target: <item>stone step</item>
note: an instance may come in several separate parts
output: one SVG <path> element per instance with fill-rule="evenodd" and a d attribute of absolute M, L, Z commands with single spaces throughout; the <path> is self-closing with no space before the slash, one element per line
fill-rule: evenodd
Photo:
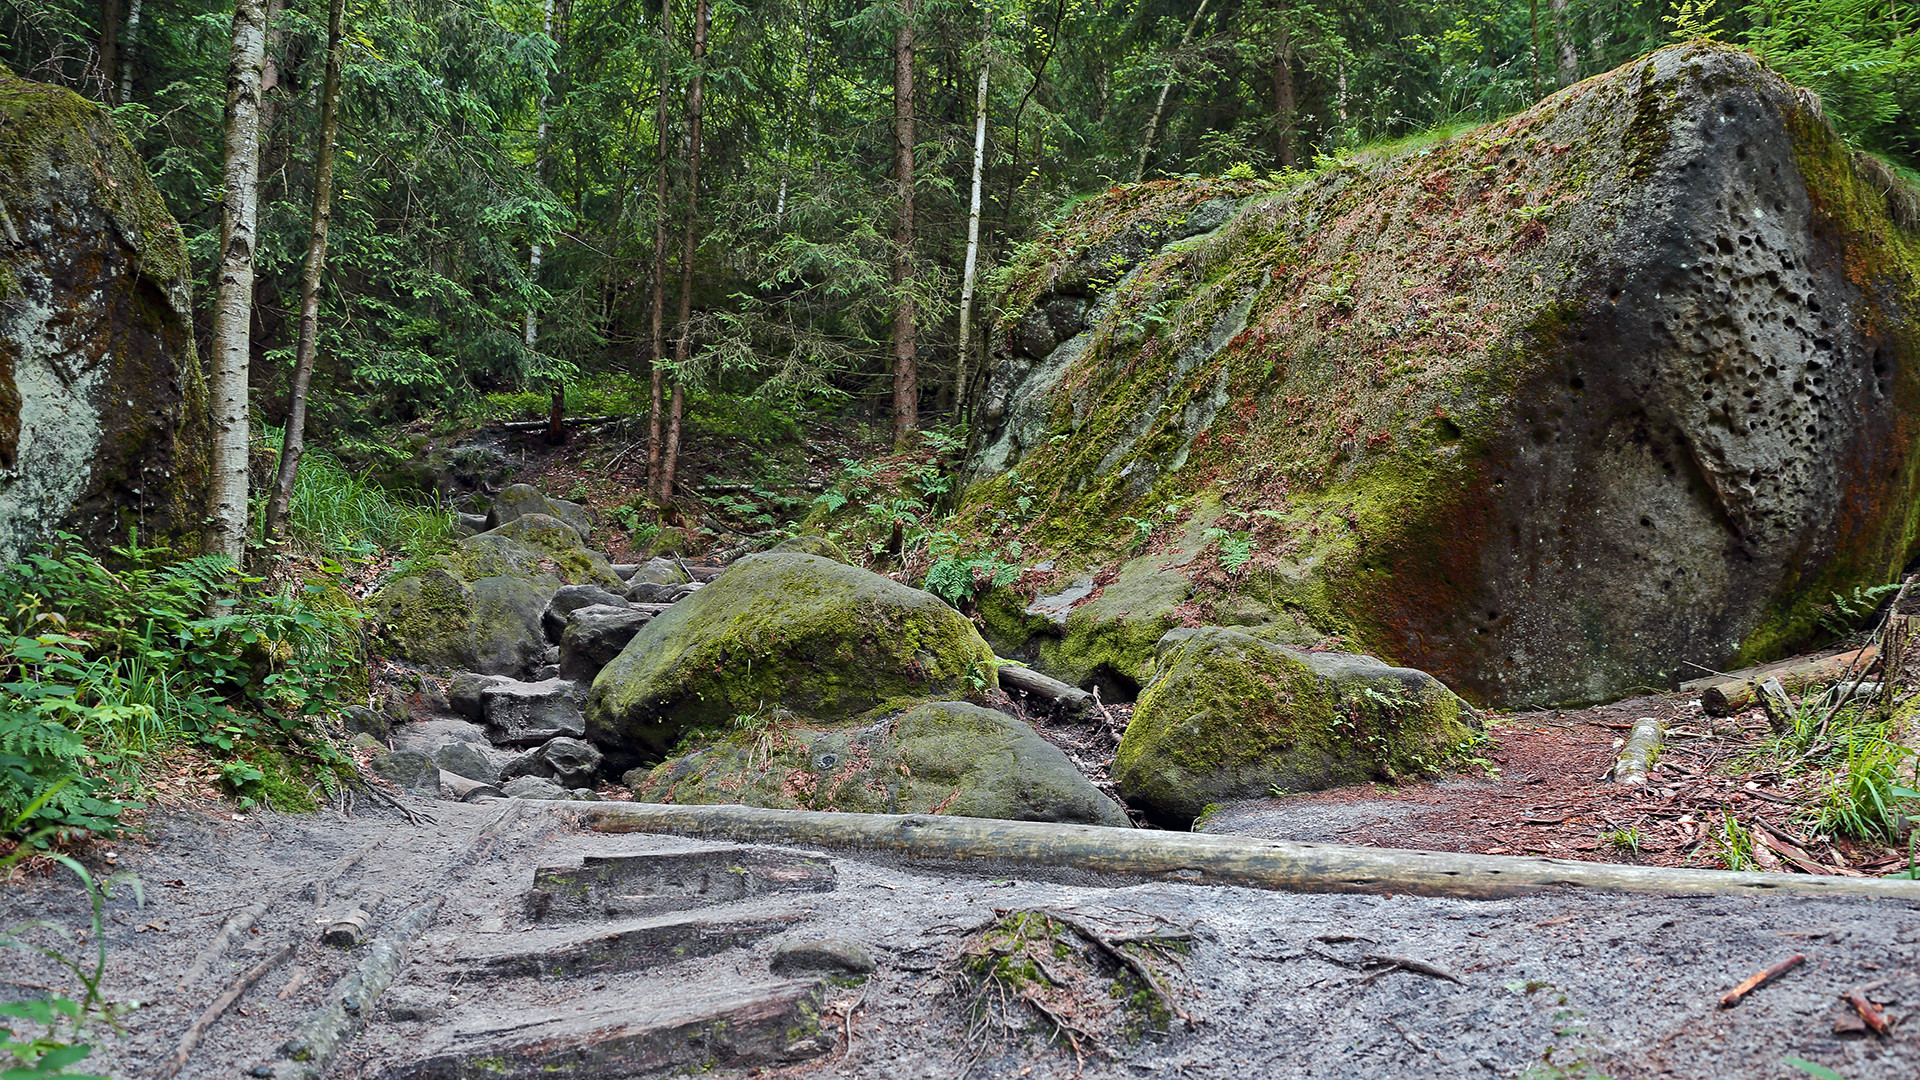
<path fill-rule="evenodd" d="M 545 867 L 535 870 L 533 890 L 529 894 L 529 912 L 536 921 L 555 922 L 654 915 L 730 903 L 771 893 L 832 891 L 837 880 L 831 860 L 772 849 L 728 848 L 716 850 L 659 853 L 586 855 L 579 867 Z"/>
<path fill-rule="evenodd" d="M 529 976 L 551 978 L 643 971 L 691 958 L 709 956 L 757 941 L 812 917 L 811 910 L 785 907 L 717 916 L 670 914 L 607 924 L 539 930 L 474 939 L 448 960 L 459 981 L 490 980 Z"/>
<path fill-rule="evenodd" d="M 541 1014 L 516 1013 L 465 1019 L 444 1035 L 430 1036 L 426 1055 L 380 1072 L 382 1080 L 525 1080 L 560 1078 L 638 1078 L 707 1071 L 715 1068 L 775 1065 L 819 1057 L 831 1048 L 834 1040 L 819 1025 L 825 985 L 817 981 L 793 981 L 717 990 L 679 991 L 639 1004 L 628 987 L 577 998 L 566 1008 Z"/>

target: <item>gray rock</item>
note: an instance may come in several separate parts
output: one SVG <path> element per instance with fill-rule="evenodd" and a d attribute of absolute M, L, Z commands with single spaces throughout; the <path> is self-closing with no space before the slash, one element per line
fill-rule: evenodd
<path fill-rule="evenodd" d="M 370 763 L 371 770 L 379 777 L 408 792 L 433 798 L 439 798 L 439 770 L 426 754 L 413 751 L 397 751 L 375 757 Z"/>
<path fill-rule="evenodd" d="M 440 780 L 443 797 L 465 802 L 471 802 L 483 797 L 506 798 L 505 794 L 499 787 L 450 772 L 441 769 Z"/>
<path fill-rule="evenodd" d="M 381 998 L 382 1009 L 388 1019 L 400 1022 L 421 1022 L 435 1020 L 441 1017 L 445 1010 L 445 994 L 403 986 L 392 988 Z"/>
<path fill-rule="evenodd" d="M 575 684 L 555 677 L 537 682 L 515 682 L 489 687 L 482 693 L 484 714 L 494 741 L 515 745 L 526 745 L 543 742 L 556 736 L 580 737 L 585 733 L 585 726 Z"/>
<path fill-rule="evenodd" d="M 429 714 L 445 714 L 453 711 L 444 685 L 441 680 L 429 676 L 420 678 L 420 705 L 422 710 Z"/>
<path fill-rule="evenodd" d="M 488 521 L 486 516 L 466 513 L 456 513 L 455 520 L 455 529 L 464 536 L 476 535 L 489 529 Z"/>
<path fill-rule="evenodd" d="M 624 581 L 630 580 L 640 567 L 640 564 L 612 564 L 612 568 L 616 575 Z"/>
<path fill-rule="evenodd" d="M 526 776 L 532 776 L 555 781 L 565 786 L 576 787 L 591 782 L 603 761 L 601 752 L 590 744 L 568 737 L 557 737 L 538 747 L 516 755 L 501 768 L 499 774 L 502 780 Z"/>
<path fill-rule="evenodd" d="M 559 665 L 554 663 L 547 663 L 534 668 L 530 676 L 530 680 L 536 682 L 557 678 L 560 673 Z"/>
<path fill-rule="evenodd" d="M 692 583 L 665 584 L 648 581 L 636 580 L 627 589 L 625 599 L 631 603 L 674 603 L 697 590 L 698 586 Z"/>
<path fill-rule="evenodd" d="M 690 578 L 676 560 L 663 557 L 655 557 L 635 566 L 626 577 L 630 584 L 644 581 L 665 585 L 677 585 L 689 582 Z"/>
<path fill-rule="evenodd" d="M 490 745 L 483 728 L 478 724 L 466 720 L 452 719 L 435 719 L 413 722 L 396 728 L 390 738 L 397 749 L 418 751 L 432 756 L 442 747 L 455 742 L 467 743 L 485 749 Z"/>
<path fill-rule="evenodd" d="M 822 537 L 810 535 L 797 535 L 782 541 L 770 549 L 770 553 L 798 553 L 814 555 L 849 564 L 849 558 L 841 547 L 833 542 Z"/>
<path fill-rule="evenodd" d="M 428 756 L 443 771 L 485 783 L 493 783 L 501 778 L 501 767 L 488 752 L 474 743 L 456 740 L 447 742 Z"/>
<path fill-rule="evenodd" d="M 363 733 L 372 737 L 378 742 L 383 742 L 390 737 L 392 725 L 386 716 L 366 706 L 355 705 L 342 709 L 341 718 L 343 727 L 350 736 Z"/>
<path fill-rule="evenodd" d="M 522 776 L 507 782 L 500 787 L 503 792 L 509 798 L 557 801 L 580 801 L 576 794 L 561 787 L 550 780 L 533 776 Z"/>
<path fill-rule="evenodd" d="M 769 964 L 775 974 L 790 975 L 817 972 L 825 972 L 849 975 L 868 975 L 877 969 L 870 951 L 861 943 L 841 938 L 788 940 L 777 947 Z"/>
<path fill-rule="evenodd" d="M 366 732 L 357 732 L 348 739 L 348 745 L 355 748 L 380 752 L 386 752 L 389 748 L 381 740 Z"/>
<path fill-rule="evenodd" d="M 558 519 L 576 532 L 580 541 L 585 541 L 590 534 L 591 524 L 585 508 L 581 504 L 549 498 L 530 485 L 514 484 L 502 490 L 495 496 L 493 505 L 486 517 L 486 529 L 493 530 L 531 514 L 540 514 Z"/>
<path fill-rule="evenodd" d="M 616 606 L 599 604 L 574 611 L 561 639 L 559 665 L 561 676 L 587 686 L 599 671 L 623 650 L 627 644 L 652 617 L 651 613 L 633 609 L 623 604 Z"/>
<path fill-rule="evenodd" d="M 558 643 L 570 617 L 577 610 L 591 606 L 604 606 L 625 607 L 626 601 L 622 595 L 596 585 L 565 585 L 555 593 L 542 617 L 542 624 L 549 641 Z"/>
<path fill-rule="evenodd" d="M 508 684 L 515 680 L 505 676 L 467 672 L 455 675 L 447 684 L 446 694 L 454 711 L 475 719 L 480 719 L 484 716 L 482 694 L 487 688 Z"/>

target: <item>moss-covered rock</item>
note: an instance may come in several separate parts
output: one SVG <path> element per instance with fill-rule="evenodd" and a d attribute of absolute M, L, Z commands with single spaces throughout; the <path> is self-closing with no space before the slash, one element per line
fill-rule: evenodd
<path fill-rule="evenodd" d="M 1083 776 L 1061 750 L 1039 737 L 1029 725 L 1000 713 L 961 702 L 934 702 L 917 707 L 896 719 L 856 729 L 827 730 L 774 720 L 724 741 L 653 767 L 629 772 L 626 781 L 640 800 L 683 803 L 724 803 L 776 808 L 881 813 L 942 813 L 960 816 L 1129 826 L 1125 812 Z"/>
<path fill-rule="evenodd" d="M 956 697 L 994 684 L 993 654 L 969 621 L 936 597 L 858 568 L 805 554 L 761 554 L 742 559 L 720 577 L 649 622 L 595 680 L 587 709 L 589 737 L 611 750 L 631 755 L 663 754 L 690 727 L 722 727 L 738 717 L 780 706 L 819 721 L 836 722 L 919 700 Z"/>
<path fill-rule="evenodd" d="M 689 557 L 698 553 L 700 549 L 694 533 L 684 528 L 670 526 L 659 529 L 648 542 L 645 554 L 649 560 L 661 557 Z"/>
<path fill-rule="evenodd" d="M 1460 700 L 1428 674 L 1356 654 L 1312 651 L 1276 644 L 1237 630 L 1211 627 L 1173 631 L 1164 644 L 1158 672 L 1142 693 L 1112 765 L 1116 786 L 1129 801 L 1172 823 L 1191 823 L 1208 804 L 1267 795 L 1271 790 L 1306 791 L 1369 780 L 1393 780 L 1434 770 L 1471 738 L 1476 721 Z"/>
<path fill-rule="evenodd" d="M 487 515 L 489 529 L 498 529 L 529 515 L 538 515 L 561 521 L 575 534 L 574 543 L 584 542 L 591 533 L 591 521 L 585 507 L 578 503 L 550 498 L 531 485 L 513 483 L 495 495 Z"/>
<path fill-rule="evenodd" d="M 1430 671 L 1482 703 L 1581 702 L 1674 683 L 1686 661 L 1723 669 L 1773 656 L 1810 634 L 1830 594 L 1890 579 L 1916 553 L 1920 509 L 1920 236 L 1890 214 L 1886 177 L 1866 177 L 1807 96 L 1745 52 L 1698 43 L 1671 47 L 1554 95 L 1520 115 L 1440 141 L 1384 148 L 1279 182 L 1170 181 L 1126 187 L 1088 202 L 1014 274 L 959 527 L 985 548 L 1019 540 L 1025 555 L 1092 578 L 1132 552 L 1165 553 L 1204 506 L 1216 507 L 1201 558 L 1161 571 L 1191 580 L 1190 621 L 1218 621 L 1244 598 L 1381 656 Z M 1226 194 L 1243 199 L 1213 233 L 1130 249 L 1111 285 L 1090 284 L 1076 268 L 1128 230 L 1151 232 Z"/>
<path fill-rule="evenodd" d="M 136 529 L 142 543 L 197 547 L 208 482 L 208 400 L 191 326 L 190 269 L 183 239 L 146 170 L 103 108 L 67 90 L 21 79 L 0 66 L 0 319 L 0 561 L 8 561 L 58 531 L 73 532 L 97 548 L 125 542 Z"/>
<path fill-rule="evenodd" d="M 823 537 L 812 535 L 797 535 L 784 540 L 770 549 L 770 553 L 798 553 L 814 555 L 844 563 L 850 562 L 846 552 L 837 544 Z"/>

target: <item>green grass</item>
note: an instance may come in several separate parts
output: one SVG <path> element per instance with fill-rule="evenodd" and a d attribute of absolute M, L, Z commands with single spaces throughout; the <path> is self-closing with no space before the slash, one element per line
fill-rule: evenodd
<path fill-rule="evenodd" d="M 405 502 L 363 475 L 354 472 L 325 450 L 309 449 L 302 455 L 289 510 L 287 541 L 293 551 L 336 559 L 368 556 L 381 547 L 404 551 L 410 558 L 421 558 L 450 548 L 453 536 L 453 514 L 447 510 Z"/>

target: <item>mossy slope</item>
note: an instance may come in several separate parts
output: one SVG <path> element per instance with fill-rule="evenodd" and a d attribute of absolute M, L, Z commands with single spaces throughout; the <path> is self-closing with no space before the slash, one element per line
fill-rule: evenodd
<path fill-rule="evenodd" d="M 1678 45 L 1560 92 L 1518 116 L 1423 147 L 1376 152 L 1248 192 L 1218 229 L 1145 252 L 1102 287 L 1070 272 L 1111 237 L 1220 197 L 1219 181 L 1166 181 L 1124 189 L 1082 206 L 1049 249 L 1029 253 L 994 341 L 998 364 L 960 520 L 983 547 L 1014 540 L 1067 575 L 1093 575 L 1131 554 L 1169 552 L 1202 506 L 1215 530 L 1207 555 L 1175 568 L 1194 588 L 1168 624 L 1210 622 L 1246 600 L 1396 662 L 1428 670 L 1483 704 L 1587 701 L 1675 682 L 1685 660 L 1720 668 L 1773 655 L 1806 638 L 1828 594 L 1891 578 L 1914 552 L 1918 515 L 1914 419 L 1920 406 L 1920 236 L 1892 220 L 1886 193 L 1868 184 L 1811 99 L 1736 49 Z M 1139 640 L 1121 663 L 1148 662 Z"/>

